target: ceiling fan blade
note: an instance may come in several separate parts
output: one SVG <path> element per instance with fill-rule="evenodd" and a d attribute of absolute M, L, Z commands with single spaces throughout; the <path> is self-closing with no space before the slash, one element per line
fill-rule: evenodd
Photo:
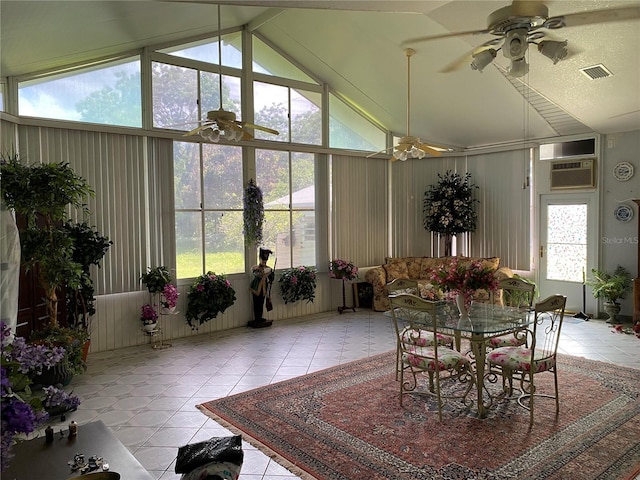
<path fill-rule="evenodd" d="M 237 123 L 243 127 L 244 127 L 256 130 L 258 130 L 262 131 L 276 135 L 280 135 L 278 131 L 270 128 L 258 125 L 248 123 L 244 122 L 239 122 Z"/>
<path fill-rule="evenodd" d="M 183 134 L 183 136 L 189 136 L 197 134 L 201 131 L 205 129 L 210 127 L 213 124 L 209 123 L 204 125 L 199 126 L 196 128 Z"/>
<path fill-rule="evenodd" d="M 405 46 L 411 44 L 424 42 L 436 40 L 453 37 L 471 35 L 485 34 L 490 33 L 488 30 L 485 29 L 481 30 L 475 30 L 469 31 L 453 32 L 442 34 L 412 38 L 404 41 L 401 44 L 401 46 Z"/>
<path fill-rule="evenodd" d="M 421 143 L 414 145 L 418 148 L 419 148 L 427 153 L 428 153 L 435 156 L 440 156 L 443 154 L 440 151 L 435 149 L 428 145 L 423 143 Z"/>
<path fill-rule="evenodd" d="M 366 158 L 370 158 L 379 154 L 381 154 L 389 151 L 395 148 L 396 147 L 391 147 L 384 149 L 370 154 L 365 157 Z"/>
<path fill-rule="evenodd" d="M 559 16 L 551 17 L 545 22 L 545 26 L 550 25 L 546 28 L 559 28 L 563 26 L 570 27 L 595 24 L 598 23 L 609 23 L 636 19 L 640 18 L 640 4 L 634 6 L 608 9 L 604 9 L 573 13 Z M 554 25 L 559 24 L 559 26 Z"/>

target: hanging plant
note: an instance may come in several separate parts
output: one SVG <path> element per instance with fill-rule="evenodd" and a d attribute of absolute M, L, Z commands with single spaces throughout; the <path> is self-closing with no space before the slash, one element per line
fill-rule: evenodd
<path fill-rule="evenodd" d="M 233 305 L 236 299 L 234 290 L 230 282 L 226 279 L 224 275 L 208 272 L 207 274 L 199 276 L 189 290 L 187 303 L 186 320 L 193 330 L 197 330 L 199 325 L 217 317 L 218 313 L 223 313 L 225 310 Z"/>
<path fill-rule="evenodd" d="M 477 215 L 474 209 L 474 204 L 480 202 L 473 198 L 473 189 L 479 187 L 471 182 L 469 173 L 465 173 L 464 177 L 451 171 L 447 171 L 444 175 L 438 174 L 439 182 L 435 185 L 431 185 L 425 193 L 423 206 L 424 220 L 424 229 L 443 235 L 456 235 L 460 233 L 471 232 L 476 230 Z"/>
<path fill-rule="evenodd" d="M 262 242 L 263 234 L 264 214 L 263 195 L 261 190 L 256 184 L 252 178 L 245 189 L 243 197 L 243 232 L 245 240 L 245 244 L 248 246 L 260 244 Z"/>
<path fill-rule="evenodd" d="M 293 268 L 285 269 L 282 274 L 279 280 L 283 300 L 285 304 L 290 303 L 294 303 L 300 300 L 305 300 L 312 303 L 315 297 L 316 281 L 316 268 L 307 266 L 300 266 Z"/>

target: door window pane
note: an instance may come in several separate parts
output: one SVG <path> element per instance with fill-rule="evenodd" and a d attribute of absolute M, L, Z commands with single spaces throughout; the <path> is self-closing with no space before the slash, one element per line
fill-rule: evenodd
<path fill-rule="evenodd" d="M 176 211 L 175 216 L 176 246 L 176 273 L 177 278 L 193 278 L 203 273 L 202 240 L 202 233 L 201 226 L 202 218 L 200 212 L 188 212 Z"/>
<path fill-rule="evenodd" d="M 552 280 L 582 282 L 587 263 L 587 204 L 575 204 L 571 205 L 548 205 L 547 254 L 547 279 Z"/>

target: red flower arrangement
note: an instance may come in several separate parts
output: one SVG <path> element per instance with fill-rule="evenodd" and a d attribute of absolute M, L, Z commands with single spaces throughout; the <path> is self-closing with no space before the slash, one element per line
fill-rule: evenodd
<path fill-rule="evenodd" d="M 470 264 L 460 264 L 459 257 L 454 257 L 448 265 L 444 265 L 432 273 L 430 279 L 433 283 L 438 285 L 446 292 L 449 298 L 453 298 L 457 295 L 464 295 L 466 305 L 470 303 L 476 291 L 481 289 L 489 291 L 496 291 L 498 288 L 498 283 L 491 268 L 483 267 L 481 261 L 474 261 Z"/>

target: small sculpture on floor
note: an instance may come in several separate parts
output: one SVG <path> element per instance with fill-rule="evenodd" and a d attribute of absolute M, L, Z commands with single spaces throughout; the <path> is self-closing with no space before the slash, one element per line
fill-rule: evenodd
<path fill-rule="evenodd" d="M 259 248 L 259 264 L 252 267 L 252 272 L 254 277 L 250 285 L 250 289 L 253 296 L 253 303 L 254 319 L 248 322 L 248 326 L 254 328 L 262 328 L 272 326 L 272 321 L 263 318 L 263 312 L 265 300 L 270 294 L 270 289 L 275 277 L 274 270 L 266 264 L 270 255 L 274 252 L 265 248 Z"/>

